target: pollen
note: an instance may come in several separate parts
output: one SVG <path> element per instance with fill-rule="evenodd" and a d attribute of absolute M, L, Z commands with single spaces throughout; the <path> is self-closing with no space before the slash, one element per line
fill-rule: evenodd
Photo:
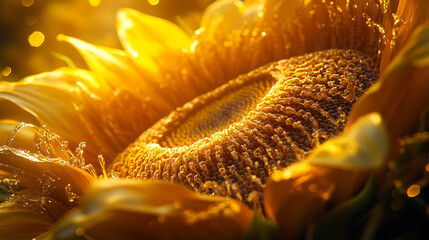
<path fill-rule="evenodd" d="M 354 50 L 337 50 L 331 49 L 282 60 L 266 65 L 230 81 L 218 88 L 200 96 L 178 108 L 168 116 L 162 119 L 142 134 L 139 139 L 132 144 L 116 158 L 111 168 L 121 176 L 142 179 L 162 179 L 182 184 L 204 193 L 233 197 L 253 206 L 259 207 L 265 183 L 274 170 L 281 169 L 303 158 L 315 147 L 343 130 L 350 109 L 357 100 L 378 78 L 378 64 L 376 59 Z"/>

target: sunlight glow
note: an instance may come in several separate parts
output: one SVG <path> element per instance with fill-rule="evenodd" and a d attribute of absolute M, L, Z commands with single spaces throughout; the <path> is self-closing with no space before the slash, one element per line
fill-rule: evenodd
<path fill-rule="evenodd" d="M 38 47 L 41 46 L 45 39 L 45 38 L 44 34 L 38 31 L 36 31 L 29 35 L 28 40 L 29 44 L 34 47 Z"/>
<path fill-rule="evenodd" d="M 35 0 L 21 0 L 22 5 L 26 7 L 29 7 L 33 5 L 34 1 Z"/>
<path fill-rule="evenodd" d="M 89 0 L 90 5 L 93 7 L 97 7 L 101 4 L 101 0 Z"/>
<path fill-rule="evenodd" d="M 415 197 L 420 194 L 420 186 L 415 184 L 413 185 L 412 185 L 408 188 L 407 193 L 408 197 Z"/>
<path fill-rule="evenodd" d="M 3 76 L 9 76 L 12 71 L 13 70 L 9 67 L 4 67 L 6 68 L 3 68 L 1 72 Z"/>
<path fill-rule="evenodd" d="M 149 3 L 154 6 L 159 4 L 159 0 L 148 0 Z"/>

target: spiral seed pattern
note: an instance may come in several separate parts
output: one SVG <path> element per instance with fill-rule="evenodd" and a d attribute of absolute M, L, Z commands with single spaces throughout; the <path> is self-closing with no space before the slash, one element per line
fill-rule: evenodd
<path fill-rule="evenodd" d="M 138 140 L 132 144 L 114 160 L 112 167 L 121 177 L 130 177 L 144 179 L 162 179 L 187 185 L 198 191 L 237 198 L 251 205 L 259 205 L 265 182 L 274 170 L 283 168 L 307 155 L 312 149 L 343 130 L 349 112 L 353 104 L 378 78 L 378 60 L 367 56 L 356 50 L 339 50 L 331 49 L 291 58 L 266 65 L 227 83 L 213 91 L 196 98 L 173 112 L 142 134 Z"/>

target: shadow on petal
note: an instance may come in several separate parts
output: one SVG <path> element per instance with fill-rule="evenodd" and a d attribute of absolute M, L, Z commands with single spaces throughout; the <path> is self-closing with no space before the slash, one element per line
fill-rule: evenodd
<path fill-rule="evenodd" d="M 28 191 L 47 197 L 57 199 L 67 204 L 73 202 L 69 197 L 66 187 L 67 185 L 76 196 L 82 196 L 88 186 L 95 179 L 89 173 L 77 167 L 70 164 L 59 158 L 55 159 L 48 158 L 42 155 L 31 153 L 27 151 L 6 146 L 1 146 L 0 151 L 0 175 L 2 179 L 9 178 L 18 181 L 19 187 Z M 15 194 L 19 194 L 18 190 Z"/>
<path fill-rule="evenodd" d="M 354 106 L 349 117 L 347 128 L 351 126 L 359 117 L 372 112 L 379 112 L 385 121 L 392 139 L 394 139 L 408 133 L 417 127 L 420 120 L 420 116 L 423 110 L 429 106 L 429 96 L 428 92 L 429 86 L 429 25 L 425 25 L 418 28 L 410 38 L 410 41 L 389 67 L 382 78 L 368 90 Z"/>
<path fill-rule="evenodd" d="M 237 239 L 242 237 L 252 218 L 252 211 L 237 201 L 227 198 L 206 196 L 193 192 L 182 186 L 164 182 L 127 180 L 123 179 L 111 179 L 97 182 L 89 189 L 80 206 L 72 211 L 59 221 L 52 230 L 42 235 L 38 239 L 75 239 L 80 236 L 86 235 L 96 239 Z"/>
<path fill-rule="evenodd" d="M 89 173 L 70 164 L 59 158 L 54 159 L 38 154 L 31 153 L 25 150 L 17 149 L 7 146 L 0 146 L 0 186 L 2 190 L 0 206 L 0 233 L 1 239 L 29 239 L 40 234 L 50 228 L 56 220 L 77 204 L 88 186 L 95 179 Z"/>
<path fill-rule="evenodd" d="M 264 196 L 264 204 L 267 215 L 279 224 L 285 239 L 297 239 L 308 224 L 318 220 L 325 211 L 345 201 L 358 192 L 370 172 L 380 167 L 383 163 L 387 154 L 388 144 L 387 131 L 379 115 L 375 113 L 363 117 L 359 120 L 347 131 L 341 135 L 325 142 L 304 160 L 294 164 L 283 170 L 274 172 L 266 185 Z M 377 144 L 377 149 L 372 145 Z"/>
<path fill-rule="evenodd" d="M 54 220 L 49 216 L 26 209 L 21 209 L 14 204 L 10 203 L 0 203 L 0 233 L 1 239 L 6 240 L 26 240 L 31 239 L 43 232 L 48 230 L 54 223 Z"/>

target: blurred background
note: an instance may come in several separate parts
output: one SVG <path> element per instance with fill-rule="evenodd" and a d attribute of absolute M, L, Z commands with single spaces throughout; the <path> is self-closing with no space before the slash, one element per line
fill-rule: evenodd
<path fill-rule="evenodd" d="M 69 58 L 77 67 L 86 68 L 83 60 L 74 48 L 67 43 L 56 41 L 56 35 L 61 34 L 76 37 L 93 44 L 117 48 L 121 48 L 116 32 L 116 13 L 118 9 L 125 7 L 132 8 L 151 15 L 164 18 L 193 30 L 198 28 L 202 12 L 214 0 L 0 0 L 0 81 L 16 81 L 26 76 L 46 71 L 50 71 L 66 65 Z"/>

